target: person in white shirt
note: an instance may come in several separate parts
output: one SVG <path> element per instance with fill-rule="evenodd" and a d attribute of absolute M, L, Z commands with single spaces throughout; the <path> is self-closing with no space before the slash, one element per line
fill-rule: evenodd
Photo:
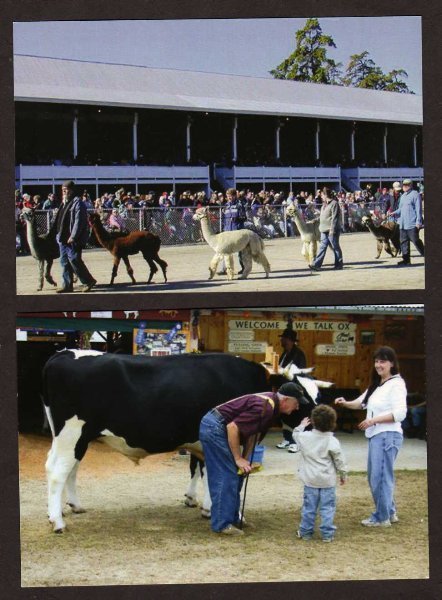
<path fill-rule="evenodd" d="M 339 474 L 341 486 L 345 483 L 348 471 L 345 459 L 339 442 L 333 435 L 337 419 L 336 411 L 330 406 L 324 404 L 315 407 L 310 416 L 303 419 L 298 427 L 293 430 L 293 437 L 301 454 L 301 461 L 298 475 L 304 484 L 303 505 L 301 511 L 301 520 L 297 536 L 304 540 L 310 540 L 314 532 L 315 518 L 318 511 L 321 517 L 320 531 L 323 542 L 329 542 L 333 540 L 336 527 L 333 522 L 336 509 L 336 492 L 337 474 Z M 310 423 L 314 426 L 312 431 L 303 431 Z"/>
<path fill-rule="evenodd" d="M 358 425 L 359 429 L 363 430 L 369 442 L 367 472 L 369 484 L 375 506 L 375 509 L 369 518 L 362 520 L 361 525 L 369 527 L 388 527 L 399 520 L 397 515 L 394 497 L 394 463 L 403 441 L 401 422 L 405 419 L 407 410 L 406 398 L 407 392 L 405 383 L 399 372 L 399 365 L 395 351 L 387 346 L 382 346 L 374 354 L 374 367 L 372 372 L 371 383 L 367 390 L 355 400 L 347 401 L 342 397 L 335 400 L 336 405 L 351 409 L 367 409 L 366 418 Z"/>

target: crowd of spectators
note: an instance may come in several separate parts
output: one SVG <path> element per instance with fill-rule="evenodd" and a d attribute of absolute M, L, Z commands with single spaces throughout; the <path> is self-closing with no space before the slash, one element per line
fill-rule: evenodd
<path fill-rule="evenodd" d="M 94 200 L 85 189 L 80 195 L 88 210 L 101 213 L 103 222 L 109 230 L 119 230 L 144 228 L 160 236 L 164 243 L 198 242 L 202 240 L 199 225 L 192 220 L 194 211 L 201 206 L 213 207 L 212 216 L 212 226 L 216 231 L 237 229 L 240 221 L 247 227 L 253 229 L 266 238 L 293 236 L 298 234 L 295 223 L 287 217 L 285 209 L 291 204 L 299 205 L 310 220 L 319 214 L 321 199 L 319 188 L 314 193 L 307 191 L 289 192 L 270 190 L 253 191 L 249 189 L 239 190 L 232 202 L 226 192 L 214 191 L 208 196 L 205 191 L 164 192 L 159 194 L 152 191 L 139 194 L 121 188 L 113 192 L 106 192 Z M 363 230 L 362 217 L 370 210 L 382 218 L 397 208 L 400 194 L 392 188 L 373 188 L 372 184 L 367 184 L 363 189 L 352 192 L 340 191 L 335 193 L 342 212 L 343 233 Z M 45 199 L 40 195 L 32 195 L 17 190 L 15 199 L 16 221 L 16 244 L 18 253 L 28 253 L 24 224 L 20 214 L 25 209 L 47 212 L 47 217 L 39 221 L 44 229 L 58 208 L 60 200 L 54 193 L 49 193 Z"/>

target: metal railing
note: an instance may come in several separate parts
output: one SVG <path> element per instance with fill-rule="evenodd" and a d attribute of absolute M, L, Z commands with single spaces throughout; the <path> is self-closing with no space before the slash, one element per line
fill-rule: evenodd
<path fill-rule="evenodd" d="M 204 242 L 199 221 L 192 220 L 196 209 L 192 207 L 172 207 L 164 208 L 156 207 L 154 208 L 135 208 L 122 211 L 119 215 L 126 231 L 146 230 L 159 236 L 163 245 L 197 244 Z M 246 220 L 243 226 L 257 232 L 261 237 L 269 239 L 281 237 L 298 236 L 299 232 L 293 219 L 288 216 L 285 205 L 262 206 L 258 205 L 254 207 L 248 207 L 246 211 Z M 373 212 L 378 215 L 383 212 L 383 207 L 380 203 L 370 203 L 348 204 L 344 210 L 341 206 L 343 227 L 343 232 L 366 231 L 362 223 L 362 217 Z M 232 229 L 232 222 L 233 214 L 224 207 L 213 206 L 209 208 L 210 221 L 212 229 L 216 233 Z M 53 210 L 45 211 L 35 211 L 37 233 L 42 234 L 47 233 L 54 214 Z M 105 229 L 112 230 L 110 223 L 111 209 L 103 209 L 99 212 Z M 87 247 L 91 248 L 99 246 L 92 231 Z M 307 205 L 298 205 L 304 212 Z"/>

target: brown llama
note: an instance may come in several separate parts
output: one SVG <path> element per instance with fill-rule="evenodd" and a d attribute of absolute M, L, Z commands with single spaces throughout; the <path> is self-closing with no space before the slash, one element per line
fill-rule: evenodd
<path fill-rule="evenodd" d="M 121 259 L 125 263 L 128 274 L 135 285 L 136 281 L 128 257 L 140 252 L 150 267 L 150 274 L 147 283 L 151 282 L 153 276 L 158 270 L 155 262 L 159 264 L 162 270 L 164 277 L 164 281 L 167 282 L 166 270 L 168 266 L 166 262 L 159 257 L 158 253 L 160 248 L 161 242 L 159 237 L 147 231 L 134 231 L 124 236 L 120 236 L 116 237 L 107 231 L 102 224 L 99 214 L 94 213 L 89 216 L 89 222 L 100 245 L 111 253 L 114 258 L 114 262 L 110 284 L 112 286 L 117 275 L 118 269 Z"/>

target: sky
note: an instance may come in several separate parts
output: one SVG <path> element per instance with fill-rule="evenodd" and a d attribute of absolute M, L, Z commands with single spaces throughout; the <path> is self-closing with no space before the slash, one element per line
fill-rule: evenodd
<path fill-rule="evenodd" d="M 14 53 L 91 61 L 261 77 L 271 77 L 269 71 L 274 68 L 295 49 L 295 32 L 304 26 L 306 19 L 292 18 L 265 19 L 145 20 L 24 22 L 14 23 Z M 418 95 L 422 95 L 422 55 L 421 18 L 417 16 L 393 17 L 331 17 L 318 19 L 324 34 L 332 36 L 337 47 L 328 51 L 329 57 L 346 66 L 350 56 L 367 50 L 376 64 L 385 72 L 403 68 L 408 74 L 407 85 Z M 402 41 L 406 39 L 406 53 Z"/>

